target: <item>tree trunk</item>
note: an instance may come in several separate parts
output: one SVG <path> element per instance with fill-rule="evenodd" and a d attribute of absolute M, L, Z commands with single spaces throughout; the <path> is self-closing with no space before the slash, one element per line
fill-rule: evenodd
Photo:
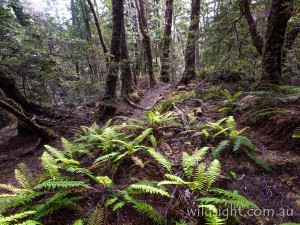
<path fill-rule="evenodd" d="M 140 100 L 140 96 L 134 84 L 134 82 L 133 77 L 130 65 L 129 52 L 128 52 L 126 35 L 125 22 L 124 22 L 122 26 L 121 32 L 121 51 L 120 55 L 121 65 L 121 78 L 122 82 L 121 93 L 122 97 L 128 101 L 137 102 Z M 124 20 L 124 13 L 122 14 L 123 18 L 123 22 Z"/>
<path fill-rule="evenodd" d="M 293 9 L 294 0 L 273 0 L 268 18 L 267 29 L 266 34 L 264 40 L 261 36 L 258 31 L 255 23 L 250 11 L 249 0 L 241 0 L 241 9 L 245 16 L 249 27 L 253 44 L 256 48 L 258 52 L 262 57 L 262 81 L 267 82 L 278 84 L 281 77 L 281 73 L 282 55 L 285 52 L 282 49 L 285 39 L 287 24 L 292 15 Z"/>
<path fill-rule="evenodd" d="M 14 79 L 10 77 L 7 74 L 4 70 L 0 70 L 0 88 L 5 94 L 8 98 L 10 98 L 20 105 L 24 110 L 25 111 L 32 114 L 39 114 L 44 113 L 47 111 L 46 110 L 42 108 L 42 107 L 34 103 L 27 101 L 27 100 L 22 94 L 17 87 Z"/>
<path fill-rule="evenodd" d="M 198 39 L 198 34 L 200 18 L 200 0 L 192 0 L 191 13 L 191 22 L 189 30 L 186 49 L 185 56 L 185 70 L 182 79 L 180 83 L 184 84 L 186 85 L 190 83 L 191 79 L 195 78 L 196 74 L 195 63 L 196 43 Z"/>
<path fill-rule="evenodd" d="M 52 131 L 45 127 L 39 125 L 33 120 L 32 120 L 25 115 L 22 110 L 20 106 L 18 108 L 18 105 L 14 101 L 10 99 L 5 96 L 5 93 L 0 90 L 0 98 L 1 96 L 0 103 L 0 107 L 17 117 L 20 121 L 24 122 L 31 129 L 40 137 L 43 143 L 45 143 L 56 137 L 56 134 Z"/>
<path fill-rule="evenodd" d="M 99 21 L 97 15 L 97 14 L 91 1 L 92 0 L 87 0 L 91 11 L 93 15 L 94 19 L 94 20 L 98 34 L 100 44 L 101 44 L 103 51 L 105 55 L 105 57 L 107 64 L 107 69 L 109 65 L 108 62 L 107 55 L 108 51 L 105 43 L 103 37 Z"/>
<path fill-rule="evenodd" d="M 293 44 L 299 33 L 300 29 L 300 27 L 296 27 L 292 29 L 286 34 L 286 36 L 285 41 L 283 46 L 282 57 L 282 63 L 285 63 L 286 61 L 286 56 L 288 51 L 292 49 Z"/>
<path fill-rule="evenodd" d="M 241 0 L 241 10 L 243 14 L 244 14 L 248 24 L 250 31 L 252 42 L 254 46 L 257 50 L 260 55 L 262 55 L 264 41 L 262 37 L 257 28 L 256 22 L 255 22 L 251 12 L 249 4 L 249 0 Z"/>
<path fill-rule="evenodd" d="M 282 47 L 285 39 L 285 35 L 287 27 L 287 24 L 292 15 L 293 4 L 293 0 L 273 0 L 272 2 L 271 11 L 268 18 L 268 23 L 262 57 L 262 80 L 268 82 L 275 83 L 279 83 L 281 76 L 281 65 Z"/>
<path fill-rule="evenodd" d="M 111 59 L 108 74 L 106 80 L 106 87 L 104 96 L 103 100 L 104 102 L 100 110 L 101 117 L 105 116 L 109 116 L 114 114 L 116 110 L 116 105 L 115 107 L 114 102 L 116 95 L 116 88 L 118 76 L 120 58 L 121 50 L 121 33 L 122 27 L 124 23 L 124 17 L 123 15 L 124 11 L 123 0 L 112 0 L 112 31 L 111 48 L 110 55 Z"/>
<path fill-rule="evenodd" d="M 173 0 L 166 0 L 165 22 L 165 31 L 163 39 L 162 53 L 161 66 L 161 81 L 168 83 L 170 80 L 170 61 L 169 57 L 170 53 L 171 35 L 172 29 L 172 25 L 173 5 Z"/>
<path fill-rule="evenodd" d="M 152 88 L 156 85 L 156 81 L 154 76 L 153 67 L 153 62 L 151 46 L 151 42 L 148 29 L 147 23 L 145 15 L 144 0 L 135 0 L 138 14 L 138 20 L 141 32 L 143 37 L 143 41 L 147 63 L 148 68 L 149 80 L 150 87 Z"/>

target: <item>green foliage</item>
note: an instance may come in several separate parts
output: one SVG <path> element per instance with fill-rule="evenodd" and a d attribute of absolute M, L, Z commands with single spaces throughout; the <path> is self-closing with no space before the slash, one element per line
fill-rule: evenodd
<path fill-rule="evenodd" d="M 226 206 L 231 205 L 232 207 L 244 209 L 254 208 L 258 208 L 254 203 L 248 200 L 234 191 L 235 192 L 232 192 L 217 188 L 215 188 L 210 190 L 211 192 L 212 193 L 218 196 L 219 197 L 202 197 L 198 199 L 199 202 L 205 204 L 221 205 Z"/>
<path fill-rule="evenodd" d="M 142 213 L 146 215 L 152 220 L 158 224 L 163 224 L 163 217 L 159 214 L 155 208 L 144 200 L 137 199 L 139 195 L 159 195 L 163 197 L 172 198 L 172 197 L 164 188 L 157 185 L 157 182 L 146 181 L 142 181 L 137 183 L 130 185 L 124 189 L 113 193 L 113 197 L 106 202 L 106 207 L 111 206 L 114 211 L 118 210 L 123 207 L 127 204 L 130 204 L 133 208 Z"/>
<path fill-rule="evenodd" d="M 297 127 L 295 130 L 293 135 L 292 138 L 296 138 L 299 139 L 300 137 L 300 127 Z"/>
<path fill-rule="evenodd" d="M 26 211 L 24 212 L 23 212 L 6 217 L 4 217 L 0 215 L 0 224 L 3 225 L 10 225 L 14 223 L 15 225 L 17 221 L 28 217 L 33 215 L 37 212 L 33 211 Z M 29 224 L 29 222 L 24 222 L 24 224 Z M 33 224 L 34 220 L 33 222 L 32 220 L 31 224 Z M 35 224 L 40 224 L 38 223 L 34 223 Z"/>

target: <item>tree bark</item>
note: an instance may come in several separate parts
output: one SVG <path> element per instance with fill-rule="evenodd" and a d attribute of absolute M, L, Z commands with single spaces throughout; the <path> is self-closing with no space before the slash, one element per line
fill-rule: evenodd
<path fill-rule="evenodd" d="M 0 89 L 4 92 L 7 97 L 13 100 L 21 106 L 24 110 L 25 111 L 32 114 L 39 114 L 47 112 L 44 108 L 34 103 L 28 101 L 22 94 L 17 87 L 16 84 L 15 80 L 7 75 L 7 74 L 4 70 L 0 70 Z"/>
<path fill-rule="evenodd" d="M 293 0 L 273 0 L 272 2 L 271 11 L 268 18 L 268 24 L 265 38 L 265 42 L 262 55 L 262 80 L 266 82 L 279 83 L 281 76 L 281 67 L 282 47 L 285 39 L 285 35 L 287 27 L 287 24 L 292 15 L 293 9 Z"/>
<path fill-rule="evenodd" d="M 249 0 L 241 0 L 241 10 L 243 14 L 244 14 L 248 24 L 252 41 L 252 42 L 254 46 L 257 50 L 260 55 L 262 55 L 264 43 L 264 41 L 262 37 L 257 28 L 256 22 L 255 22 L 251 12 L 249 4 Z"/>
<path fill-rule="evenodd" d="M 170 58 L 169 60 L 170 53 L 171 35 L 172 29 L 172 25 L 173 5 L 173 0 L 166 0 L 165 22 L 165 31 L 163 39 L 162 53 L 161 66 L 161 81 L 168 83 L 170 80 Z"/>
<path fill-rule="evenodd" d="M 124 12 L 124 5 L 123 7 L 124 0 L 112 0 L 112 31 L 111 48 L 110 55 L 111 59 L 108 74 L 106 80 L 106 87 L 104 96 L 102 100 L 105 101 L 100 109 L 100 114 L 102 117 L 106 116 L 110 116 L 114 114 L 116 110 L 116 105 L 115 107 L 114 102 L 116 95 L 116 88 L 118 76 L 120 58 L 121 50 L 121 30 L 124 23 L 124 16 L 122 16 Z"/>
<path fill-rule="evenodd" d="M 241 9 L 245 16 L 249 27 L 253 44 L 256 48 L 258 52 L 262 57 L 262 81 L 265 82 L 275 83 L 275 84 L 279 83 L 281 76 L 282 54 L 285 54 L 282 50 L 283 45 L 285 40 L 285 36 L 288 22 L 292 16 L 294 0 L 273 0 L 268 18 L 266 35 L 263 40 L 257 29 L 256 25 L 252 16 L 249 4 L 249 0 L 241 0 Z"/>
<path fill-rule="evenodd" d="M 291 50 L 294 42 L 298 35 L 300 30 L 300 27 L 298 26 L 296 27 L 295 27 L 289 31 L 286 35 L 285 41 L 283 46 L 282 57 L 282 63 L 285 63 L 286 61 L 286 57 L 288 50 Z"/>
<path fill-rule="evenodd" d="M 189 30 L 186 49 L 185 56 L 185 70 L 182 79 L 180 83 L 185 84 L 185 85 L 189 84 L 192 79 L 196 77 L 195 60 L 196 46 L 196 42 L 198 39 L 198 34 L 200 18 L 200 0 L 192 0 L 191 11 L 191 22 Z"/>
<path fill-rule="evenodd" d="M 130 61 L 129 54 L 127 46 L 126 31 L 125 26 L 124 15 L 124 11 L 122 15 L 124 23 L 123 23 L 121 31 L 121 51 L 120 55 L 121 65 L 121 77 L 122 83 L 121 90 L 121 94 L 123 98 L 129 101 L 137 102 L 140 100 L 140 96 L 138 92 L 134 83 L 133 77 L 130 65 Z"/>
<path fill-rule="evenodd" d="M 153 67 L 153 62 L 151 46 L 151 42 L 148 29 L 145 13 L 144 0 L 135 0 L 138 14 L 138 20 L 140 29 L 143 37 L 143 41 L 145 52 L 148 69 L 149 79 L 149 84 L 151 88 L 154 88 L 156 84 L 156 81 L 154 76 Z"/>
<path fill-rule="evenodd" d="M 100 44 L 101 44 L 103 51 L 106 56 L 105 57 L 107 61 L 107 55 L 108 51 L 105 43 L 103 37 L 99 21 L 97 15 L 97 14 L 91 1 L 92 0 L 87 0 L 91 11 L 93 15 L 94 19 L 94 20 L 98 34 Z"/>
<path fill-rule="evenodd" d="M 0 98 L 1 96 L 0 103 L 0 107 L 17 117 L 20 121 L 24 122 L 31 129 L 40 137 L 43 143 L 46 143 L 53 139 L 57 137 L 55 133 L 49 129 L 45 127 L 39 125 L 33 120 L 32 120 L 26 116 L 22 110 L 22 108 L 16 104 L 13 100 L 6 97 L 4 92 L 0 90 Z"/>

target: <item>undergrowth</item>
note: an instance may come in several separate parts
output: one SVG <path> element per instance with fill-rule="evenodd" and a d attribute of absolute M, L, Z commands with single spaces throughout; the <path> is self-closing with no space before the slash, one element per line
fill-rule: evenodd
<path fill-rule="evenodd" d="M 163 224 L 168 220 L 168 216 L 158 210 L 156 202 L 172 201 L 175 197 L 177 188 L 186 187 L 194 197 L 194 203 L 205 211 L 204 218 L 207 224 L 226 224 L 225 220 L 217 214 L 217 207 L 226 207 L 230 205 L 242 208 L 256 208 L 256 205 L 237 193 L 221 189 L 214 185 L 221 175 L 221 152 L 226 148 L 233 147 L 233 152 L 243 150 L 254 160 L 254 146 L 249 139 L 240 134 L 247 128 L 238 131 L 233 117 L 226 117 L 215 123 L 197 125 L 194 129 L 200 129 L 206 139 L 223 139 L 217 147 L 212 148 L 214 159 L 209 161 L 208 153 L 211 148 L 200 146 L 190 156 L 187 152 L 182 152 L 182 162 L 179 167 L 165 155 L 157 150 L 161 136 L 160 129 L 172 129 L 176 127 L 184 132 L 185 128 L 171 110 L 174 102 L 191 97 L 194 94 L 180 94 L 148 111 L 144 120 L 130 119 L 123 117 L 117 117 L 110 120 L 102 127 L 94 124 L 89 127 L 82 127 L 72 143 L 62 137 L 62 148 L 59 149 L 46 145 L 45 150 L 41 157 L 41 163 L 43 170 L 40 176 L 36 177 L 32 175 L 29 168 L 21 163 L 15 171 L 16 186 L 1 184 L 0 189 L 4 191 L 0 196 L 0 218 L 1 224 L 46 224 L 51 220 L 55 220 L 55 216 L 63 211 L 86 211 L 90 196 L 97 196 L 98 203 L 89 207 L 89 212 L 85 214 L 84 218 L 72 218 L 75 224 L 101 225 L 105 222 L 107 209 L 111 212 L 118 211 L 122 213 L 123 208 L 129 207 L 144 215 L 157 224 Z M 143 180 L 130 176 L 132 170 L 137 169 L 147 174 Z M 121 184 L 117 178 L 120 172 L 128 174 L 127 182 Z M 174 218 L 174 224 L 183 223 L 183 218 Z M 154 180 L 152 174 L 156 174 Z"/>

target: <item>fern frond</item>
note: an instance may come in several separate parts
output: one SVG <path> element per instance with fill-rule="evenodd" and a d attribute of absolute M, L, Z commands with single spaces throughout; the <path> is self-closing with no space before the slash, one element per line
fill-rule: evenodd
<path fill-rule="evenodd" d="M 59 167 L 56 162 L 54 158 L 47 152 L 44 152 L 42 155 L 41 159 L 43 167 L 48 171 L 53 179 L 59 178 L 61 175 L 59 171 Z"/>
<path fill-rule="evenodd" d="M 236 151 L 240 149 L 241 145 L 244 145 L 248 147 L 251 153 L 253 153 L 255 149 L 255 146 L 254 145 L 247 137 L 243 136 L 236 136 L 234 139 L 234 146 L 233 151 Z"/>
<path fill-rule="evenodd" d="M 16 222 L 21 219 L 24 219 L 25 218 L 33 215 L 36 214 L 36 211 L 25 211 L 27 212 L 23 212 L 16 214 L 6 217 L 0 217 L 0 224 L 3 225 L 9 225 Z"/>
<path fill-rule="evenodd" d="M 75 225 L 84 225 L 83 221 L 80 219 L 78 220 L 77 220 L 72 224 Z M 101 224 L 100 223 L 100 225 L 101 225 Z"/>
<path fill-rule="evenodd" d="M 39 222 L 34 220 L 27 220 L 21 223 L 15 224 L 18 225 L 41 225 L 43 224 Z"/>
<path fill-rule="evenodd" d="M 221 141 L 217 147 L 212 149 L 212 155 L 214 159 L 219 159 L 220 155 L 220 154 L 230 143 L 230 141 L 228 140 L 225 140 Z"/>
<path fill-rule="evenodd" d="M 299 139 L 300 137 L 300 126 L 296 128 L 292 137 L 292 138 L 296 138 Z"/>
<path fill-rule="evenodd" d="M 57 158 L 57 161 L 60 161 L 67 164 L 74 164 L 76 165 L 81 164 L 77 161 L 72 159 L 68 159 L 63 152 L 62 152 L 55 148 L 48 145 L 43 146 L 47 149 L 47 151 L 54 157 L 52 158 Z"/>
<path fill-rule="evenodd" d="M 87 225 L 100 225 L 104 224 L 104 209 L 103 207 L 99 202 L 96 207 L 91 211 L 88 217 Z"/>
<path fill-rule="evenodd" d="M 216 189 L 212 189 L 212 192 L 219 195 L 220 196 L 225 200 L 224 204 L 231 205 L 232 205 L 237 208 L 241 208 L 245 209 L 252 208 L 258 208 L 258 206 L 254 203 L 248 200 L 244 197 L 236 192 L 232 192 L 218 188 L 214 188 Z"/>
<path fill-rule="evenodd" d="M 120 209 L 126 205 L 126 201 L 121 201 L 119 202 L 115 204 L 114 203 L 113 210 L 114 211 L 119 210 Z"/>
<path fill-rule="evenodd" d="M 94 161 L 94 164 L 98 163 L 98 162 L 106 160 L 110 158 L 112 158 L 120 154 L 119 152 L 114 152 L 107 154 L 98 158 Z"/>
<path fill-rule="evenodd" d="M 35 192 L 31 194 L 21 195 L 19 195 L 11 196 L 5 199 L 4 203 L 0 205 L 0 213 L 1 213 L 10 208 L 16 207 L 22 205 L 24 205 L 30 202 L 34 199 L 45 194 L 45 192 Z"/>
<path fill-rule="evenodd" d="M 190 187 L 192 190 L 196 189 L 200 190 L 204 189 L 207 178 L 206 179 L 206 174 L 205 167 L 204 163 L 200 163 L 198 166 L 197 170 L 194 176 L 194 182 L 192 182 L 190 183 Z"/>
<path fill-rule="evenodd" d="M 182 159 L 182 164 L 185 175 L 190 178 L 192 175 L 194 167 L 198 162 L 198 161 L 202 160 L 206 153 L 207 153 L 208 149 L 208 147 L 204 147 L 199 150 L 197 150 L 191 155 L 189 155 L 185 152 L 183 152 Z"/>
<path fill-rule="evenodd" d="M 26 189 L 20 189 L 15 187 L 11 185 L 5 184 L 0 184 L 0 189 L 3 189 L 11 192 L 17 194 L 25 194 L 29 192 L 30 194 L 30 190 Z"/>
<path fill-rule="evenodd" d="M 220 175 L 221 171 L 221 165 L 220 163 L 216 158 L 211 164 L 206 173 L 206 188 L 209 189 L 210 189 L 213 183 L 217 180 Z"/>
<path fill-rule="evenodd" d="M 156 151 L 152 148 L 147 148 L 148 153 L 160 164 L 167 169 L 168 172 L 172 172 L 172 169 L 173 163 L 160 153 Z"/>
<path fill-rule="evenodd" d="M 149 129 L 144 130 L 140 135 L 133 140 L 133 144 L 136 145 L 140 144 L 143 140 L 152 134 L 153 130 L 152 128 L 147 128 Z"/>
<path fill-rule="evenodd" d="M 34 179 L 31 172 L 29 170 L 27 166 L 23 163 L 19 164 L 18 164 L 17 169 L 15 169 L 15 177 L 19 184 L 25 189 L 32 189 L 34 182 L 35 184 Z"/>
<path fill-rule="evenodd" d="M 81 197 L 72 197 L 70 198 L 66 196 L 70 193 L 67 191 L 59 191 L 51 197 L 44 203 L 42 204 L 37 207 L 37 211 L 35 217 L 38 220 L 52 212 L 59 209 L 63 207 L 80 210 L 81 208 L 78 204 L 74 203 L 77 201 L 83 198 Z"/>
<path fill-rule="evenodd" d="M 133 205 L 133 209 L 134 208 L 139 212 L 146 214 L 149 218 L 158 224 L 162 224 L 164 223 L 164 219 L 163 218 L 151 205 L 144 201 L 134 199 L 134 198 L 128 195 L 124 195 L 125 199 Z"/>
<path fill-rule="evenodd" d="M 92 172 L 88 169 L 79 167 L 80 166 L 72 165 L 71 166 L 67 166 L 65 169 L 70 172 L 80 174 L 84 174 L 88 176 L 93 179 L 95 178 L 95 177 Z"/>
<path fill-rule="evenodd" d="M 153 194 L 158 194 L 162 196 L 169 197 L 167 198 L 172 198 L 174 197 L 170 195 L 167 191 L 160 189 L 156 187 L 146 185 L 138 184 L 133 184 L 131 185 L 126 189 L 131 190 L 140 190 L 144 193 Z"/>
<path fill-rule="evenodd" d="M 34 189 L 40 190 L 38 189 L 53 189 L 60 188 L 65 189 L 82 187 L 86 188 L 90 188 L 90 186 L 84 182 L 82 181 L 78 181 L 60 180 L 56 180 L 51 179 L 47 180 L 42 183 L 37 185 Z"/>

